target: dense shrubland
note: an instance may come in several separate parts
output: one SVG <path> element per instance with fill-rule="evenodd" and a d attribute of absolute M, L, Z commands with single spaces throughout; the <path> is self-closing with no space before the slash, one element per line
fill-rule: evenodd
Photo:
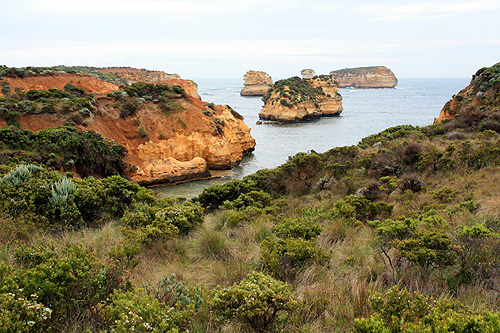
<path fill-rule="evenodd" d="M 30 90 L 26 92 L 12 90 L 8 85 L 2 87 L 3 97 L 0 97 L 0 116 L 5 119 L 8 125 L 18 126 L 17 118 L 21 115 L 47 113 L 58 113 L 64 115 L 68 125 L 85 125 L 85 119 L 89 118 L 91 114 L 97 112 L 97 102 L 91 94 L 85 93 L 83 89 L 75 86 L 68 82 L 64 87 L 64 90 L 55 89 L 41 90 Z"/>
<path fill-rule="evenodd" d="M 142 82 L 137 82 L 130 85 L 121 85 L 120 89 L 108 94 L 109 97 L 113 97 L 116 101 L 115 106 L 121 109 L 120 116 L 123 118 L 134 115 L 140 106 L 147 101 L 151 101 L 156 104 L 167 116 L 174 113 L 184 110 L 181 105 L 174 100 L 187 96 L 185 90 L 181 87 L 177 85 L 159 84 L 154 84 Z"/>
<path fill-rule="evenodd" d="M 32 66 L 15 68 L 15 67 L 0 66 L 0 78 L 7 77 L 15 78 L 17 77 L 21 78 L 38 75 L 63 74 L 65 73 L 76 74 L 90 75 L 100 80 L 115 84 L 127 84 L 127 79 L 113 73 L 104 73 L 97 70 L 97 67 L 79 66 L 67 66 L 59 65 L 61 66 L 45 67 L 36 67 Z"/>
<path fill-rule="evenodd" d="M 282 105 L 290 107 L 299 103 L 311 100 L 314 101 L 318 100 L 318 96 L 326 95 L 321 87 L 312 87 L 308 80 L 309 79 L 302 79 L 298 77 L 294 77 L 277 81 L 276 81 L 263 97 L 263 101 L 266 102 L 270 99 L 272 93 L 278 93 L 278 97 Z"/>
<path fill-rule="evenodd" d="M 119 177 L 77 179 L 50 169 L 47 163 L 30 164 L 12 160 L 0 167 L 0 301 L 3 310 L 0 319 L 5 331 L 34 331 L 79 332 L 83 331 L 234 332 L 498 332 L 500 327 L 500 185 L 498 178 L 500 163 L 500 130 L 494 113 L 463 112 L 455 119 L 427 127 L 397 126 L 363 139 L 358 145 L 334 148 L 324 153 L 298 153 L 277 169 L 260 171 L 243 179 L 208 188 L 193 200 L 155 199 L 153 192 Z M 23 138 L 19 130 L 4 128 L 8 132 Z"/>
<path fill-rule="evenodd" d="M 0 163 L 3 164 L 24 162 L 28 163 L 35 162 L 44 166 L 59 170 L 74 171 L 83 176 L 97 175 L 102 176 L 110 176 L 116 174 L 123 174 L 129 166 L 122 159 L 128 152 L 125 147 L 106 140 L 100 134 L 93 131 L 79 131 L 75 128 L 69 126 L 50 128 L 36 132 L 25 130 L 12 126 L 7 126 L 0 129 Z"/>

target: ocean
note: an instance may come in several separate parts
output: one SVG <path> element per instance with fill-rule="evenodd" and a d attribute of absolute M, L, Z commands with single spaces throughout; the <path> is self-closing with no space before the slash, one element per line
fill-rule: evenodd
<path fill-rule="evenodd" d="M 222 184 L 233 179 L 238 179 L 264 168 L 274 168 L 284 163 L 298 152 L 309 152 L 313 150 L 320 153 L 335 147 L 357 144 L 362 138 L 382 131 L 389 127 L 406 124 L 418 126 L 430 125 L 439 114 L 443 106 L 451 97 L 469 84 L 471 78 L 400 78 L 397 87 L 393 89 L 362 89 L 340 88 L 339 91 L 343 98 L 343 111 L 340 116 L 322 118 L 296 124 L 255 124 L 259 120 L 258 114 L 263 105 L 261 97 L 243 97 L 239 95 L 243 85 L 243 79 L 213 79 L 202 78 L 193 80 L 199 85 L 198 91 L 203 101 L 229 105 L 243 116 L 245 122 L 251 129 L 251 133 L 256 141 L 255 151 L 249 156 L 244 157 L 240 165 L 233 170 L 232 175 L 220 178 L 152 188 L 159 197 L 184 197 L 188 198 L 198 195 L 206 187 L 217 184 Z"/>

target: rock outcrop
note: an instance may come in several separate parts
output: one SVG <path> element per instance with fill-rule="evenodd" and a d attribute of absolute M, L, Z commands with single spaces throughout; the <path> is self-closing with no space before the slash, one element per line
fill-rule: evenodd
<path fill-rule="evenodd" d="M 494 112 L 500 110 L 500 62 L 490 67 L 486 67 L 479 70 L 473 75 L 469 85 L 461 91 L 445 104 L 438 117 L 434 119 L 434 123 L 438 123 L 446 119 L 453 119 L 458 114 L 465 111 L 471 113 L 477 112 L 475 118 L 479 121 L 484 118 L 484 114 Z"/>
<path fill-rule="evenodd" d="M 316 72 L 312 69 L 305 69 L 301 70 L 301 75 L 303 79 L 311 79 L 316 76 Z"/>
<path fill-rule="evenodd" d="M 372 67 L 346 68 L 341 70 L 331 71 L 330 74 L 337 82 L 339 87 L 368 88 L 393 88 L 397 85 L 398 81 L 396 77 L 392 71 L 386 67 L 382 66 L 374 66 Z"/>
<path fill-rule="evenodd" d="M 99 90 L 100 94 L 95 94 L 92 109 L 83 122 L 73 125 L 80 130 L 94 130 L 104 137 L 126 147 L 129 152 L 124 160 L 133 166 L 129 173 L 130 178 L 139 183 L 146 185 L 171 183 L 210 178 L 210 169 L 230 169 L 238 165 L 243 156 L 252 152 L 256 143 L 250 134 L 250 130 L 243 121 L 243 117 L 229 107 L 201 101 L 198 95 L 192 96 L 189 89 L 176 88 L 159 98 L 144 98 L 140 96 L 112 97 L 106 95 L 119 87 L 101 81 L 104 88 Z M 53 74 L 19 78 L 4 78 L 13 90 L 18 86 L 25 90 L 32 88 L 45 89 L 55 88 L 62 89 L 66 83 L 70 82 L 88 92 L 98 90 L 93 77 L 89 77 L 76 74 Z M 55 111 L 49 113 L 41 112 L 22 114 L 17 120 L 21 128 L 35 131 L 50 127 L 63 126 L 70 118 L 71 114 Z M 169 85 L 174 84 L 195 90 L 195 82 L 177 79 L 160 81 Z M 133 112 L 124 112 L 126 104 L 132 107 Z M 0 126 L 5 126 L 6 121 L 0 118 Z"/>
<path fill-rule="evenodd" d="M 198 93 L 198 87 L 197 83 L 191 80 L 177 79 L 175 79 L 171 78 L 173 79 L 168 79 L 156 82 L 154 84 L 158 84 L 178 85 L 184 89 L 188 95 L 196 98 L 201 100 L 201 98 Z"/>
<path fill-rule="evenodd" d="M 143 69 L 139 69 L 127 67 L 111 67 L 107 68 L 96 68 L 96 71 L 107 73 L 111 73 L 127 79 L 130 82 L 140 82 L 155 83 L 161 81 L 172 79 L 181 79 L 180 75 L 176 74 L 171 74 L 160 71 L 149 70 Z"/>
<path fill-rule="evenodd" d="M 267 91 L 273 83 L 272 78 L 266 73 L 261 71 L 257 71 L 249 70 L 244 76 L 244 87 L 240 93 L 241 96 L 263 96 Z"/>
<path fill-rule="evenodd" d="M 338 91 L 338 87 L 333 81 L 330 76 L 321 76 L 314 79 L 303 79 L 296 77 L 278 81 L 272 86 L 263 98 L 265 104 L 259 114 L 260 119 L 264 120 L 275 121 L 282 123 L 299 122 L 309 119 L 330 116 L 338 116 L 342 111 L 342 98 Z"/>

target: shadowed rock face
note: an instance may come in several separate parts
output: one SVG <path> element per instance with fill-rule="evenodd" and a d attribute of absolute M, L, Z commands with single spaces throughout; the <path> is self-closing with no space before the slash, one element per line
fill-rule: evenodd
<path fill-rule="evenodd" d="M 314 79 L 301 79 L 297 77 L 278 81 L 272 86 L 263 98 L 265 104 L 259 114 L 260 119 L 284 123 L 299 122 L 309 119 L 327 116 L 338 116 L 342 111 L 342 98 L 338 91 L 338 87 L 333 81 L 330 76 L 321 76 Z"/>
<path fill-rule="evenodd" d="M 382 66 L 374 66 L 372 67 L 346 68 L 341 70 L 331 71 L 330 74 L 337 82 L 339 87 L 368 88 L 394 88 L 398 82 L 396 77 L 390 69 Z"/>
<path fill-rule="evenodd" d="M 490 67 L 485 67 L 478 70 L 472 77 L 470 84 L 445 104 L 438 117 L 434 119 L 434 123 L 438 123 L 446 119 L 453 119 L 458 114 L 463 111 L 491 114 L 498 111 L 500 107 L 500 62 Z"/>
<path fill-rule="evenodd" d="M 301 75 L 303 79 L 312 79 L 315 75 L 316 77 L 316 72 L 312 69 L 304 69 L 302 70 L 301 71 Z"/>
<path fill-rule="evenodd" d="M 272 79 L 267 73 L 260 71 L 255 71 L 249 70 L 244 76 L 244 87 L 240 93 L 241 96 L 263 96 L 267 91 L 273 83 Z"/>

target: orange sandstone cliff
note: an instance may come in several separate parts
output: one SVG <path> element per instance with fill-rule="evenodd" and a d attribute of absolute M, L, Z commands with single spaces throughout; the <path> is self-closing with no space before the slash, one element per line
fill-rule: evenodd
<path fill-rule="evenodd" d="M 453 119 L 458 114 L 462 112 L 490 112 L 500 108 L 500 62 L 490 67 L 481 68 L 473 75 L 469 85 L 462 90 L 444 105 L 438 117 L 434 119 L 434 123 L 438 123 L 446 119 Z"/>
<path fill-rule="evenodd" d="M 278 81 L 272 86 L 263 98 L 265 104 L 259 114 L 260 119 L 265 120 L 275 121 L 283 123 L 298 122 L 309 119 L 330 116 L 337 116 L 343 111 L 342 102 L 342 98 L 338 91 L 337 85 L 330 76 L 322 76 L 311 79 L 303 79 L 296 77 Z"/>
<path fill-rule="evenodd" d="M 23 78 L 4 78 L 12 90 L 47 89 L 53 88 L 62 89 L 68 82 L 95 95 L 95 107 L 83 123 L 73 125 L 80 130 L 92 130 L 101 133 L 103 137 L 126 147 L 130 151 L 124 160 L 134 166 L 128 175 L 136 182 L 146 185 L 165 183 L 174 183 L 192 180 L 210 178 L 210 169 L 230 169 L 238 165 L 243 156 L 252 152 L 256 143 L 250 134 L 250 130 L 243 121 L 243 117 L 229 107 L 204 102 L 199 99 L 194 82 L 175 78 L 161 80 L 162 84 L 185 86 L 183 94 L 170 94 L 166 100 L 168 109 L 160 101 L 141 98 L 118 100 L 106 95 L 118 89 L 117 85 L 107 83 L 90 76 L 74 74 L 51 74 L 31 76 Z M 35 131 L 50 127 L 63 126 L 68 120 L 68 116 L 59 112 L 45 113 L 21 114 L 18 120 L 21 128 Z M 135 102 L 133 113 L 124 115 L 124 104 Z M 6 121 L 0 118 L 0 126 L 5 126 Z"/>

